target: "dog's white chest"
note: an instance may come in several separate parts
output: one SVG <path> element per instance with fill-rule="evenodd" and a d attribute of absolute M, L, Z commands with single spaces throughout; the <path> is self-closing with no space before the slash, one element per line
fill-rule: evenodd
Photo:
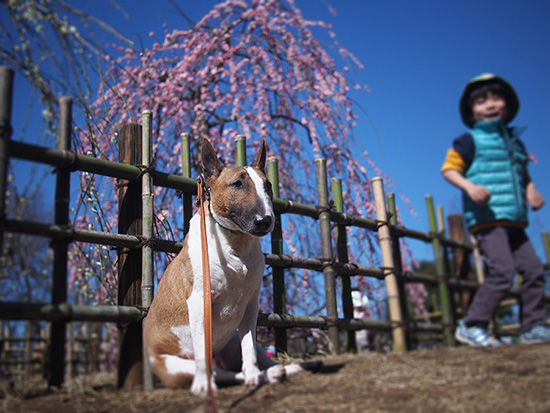
<path fill-rule="evenodd" d="M 222 347 L 233 335 L 244 316 L 245 312 L 251 308 L 250 304 L 257 304 L 260 287 L 265 266 L 265 262 L 260 242 L 256 237 L 246 237 L 247 245 L 231 245 L 231 235 L 225 234 L 216 225 L 213 221 L 207 220 L 208 253 L 209 257 L 212 300 L 212 309 L 214 340 L 213 344 L 215 349 L 218 345 Z M 202 297 L 203 291 L 202 253 L 200 239 L 200 233 L 197 229 L 200 217 L 197 213 L 191 221 L 188 244 L 190 261 L 193 269 L 193 293 Z"/>

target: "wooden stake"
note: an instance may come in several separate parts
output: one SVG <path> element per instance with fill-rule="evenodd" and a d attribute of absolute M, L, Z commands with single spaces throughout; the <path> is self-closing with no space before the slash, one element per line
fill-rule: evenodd
<path fill-rule="evenodd" d="M 142 323 L 140 322 L 121 327 L 121 339 L 118 372 L 118 388 L 133 389 L 141 387 L 143 378 Z M 134 249 L 122 249 L 118 249 L 118 304 L 126 306 L 140 306 L 142 302 L 141 290 L 142 274 L 142 258 L 141 251 Z M 142 220 L 141 183 L 133 180 L 121 183 L 118 194 L 119 202 L 119 214 L 118 229 L 119 233 L 142 236 Z M 131 165 L 142 165 L 142 126 L 137 124 L 124 124 L 119 130 L 119 162 Z"/>

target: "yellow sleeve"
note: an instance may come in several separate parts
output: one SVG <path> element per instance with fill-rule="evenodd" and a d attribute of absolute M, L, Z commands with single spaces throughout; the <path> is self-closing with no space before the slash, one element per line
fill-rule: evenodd
<path fill-rule="evenodd" d="M 448 170 L 456 170 L 463 174 L 465 173 L 466 169 L 466 165 L 460 153 L 452 148 L 448 150 L 447 156 L 441 170 L 442 173 Z"/>

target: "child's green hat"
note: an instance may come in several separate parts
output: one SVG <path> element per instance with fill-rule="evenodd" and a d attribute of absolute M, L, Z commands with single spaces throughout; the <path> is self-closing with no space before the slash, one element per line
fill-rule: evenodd
<path fill-rule="evenodd" d="M 463 121 L 468 127 L 472 127 L 474 123 L 472 117 L 472 110 L 468 102 L 471 93 L 476 89 L 488 83 L 499 83 L 504 89 L 506 96 L 507 109 L 509 113 L 509 117 L 506 123 L 510 123 L 517 114 L 519 110 L 519 100 L 515 91 L 511 85 L 504 79 L 491 73 L 484 73 L 470 80 L 465 87 L 459 102 L 459 107 L 461 115 Z"/>

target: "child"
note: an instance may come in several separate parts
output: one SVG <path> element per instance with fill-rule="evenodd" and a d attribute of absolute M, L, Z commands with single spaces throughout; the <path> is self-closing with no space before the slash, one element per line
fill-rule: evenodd
<path fill-rule="evenodd" d="M 544 206 L 544 200 L 531 180 L 527 171 L 528 157 L 525 147 L 519 136 L 522 131 L 506 125 L 518 114 L 519 101 L 515 91 L 507 81 L 492 74 L 483 74 L 471 80 L 466 86 L 460 100 L 460 110 L 463 122 L 470 128 L 469 132 L 455 139 L 442 168 L 442 174 L 447 181 L 463 191 L 463 206 L 466 225 L 476 239 L 488 269 L 488 275 L 477 291 L 465 317 L 459 324 L 455 333 L 457 341 L 474 346 L 497 346 L 502 343 L 490 335 L 487 328 L 499 305 L 509 289 L 516 271 L 522 275 L 521 308 L 521 342 L 530 343 L 550 340 L 550 329 L 545 322 L 544 295 L 545 283 L 542 262 L 537 256 L 524 230 L 527 225 L 527 203 L 534 211 Z"/>

